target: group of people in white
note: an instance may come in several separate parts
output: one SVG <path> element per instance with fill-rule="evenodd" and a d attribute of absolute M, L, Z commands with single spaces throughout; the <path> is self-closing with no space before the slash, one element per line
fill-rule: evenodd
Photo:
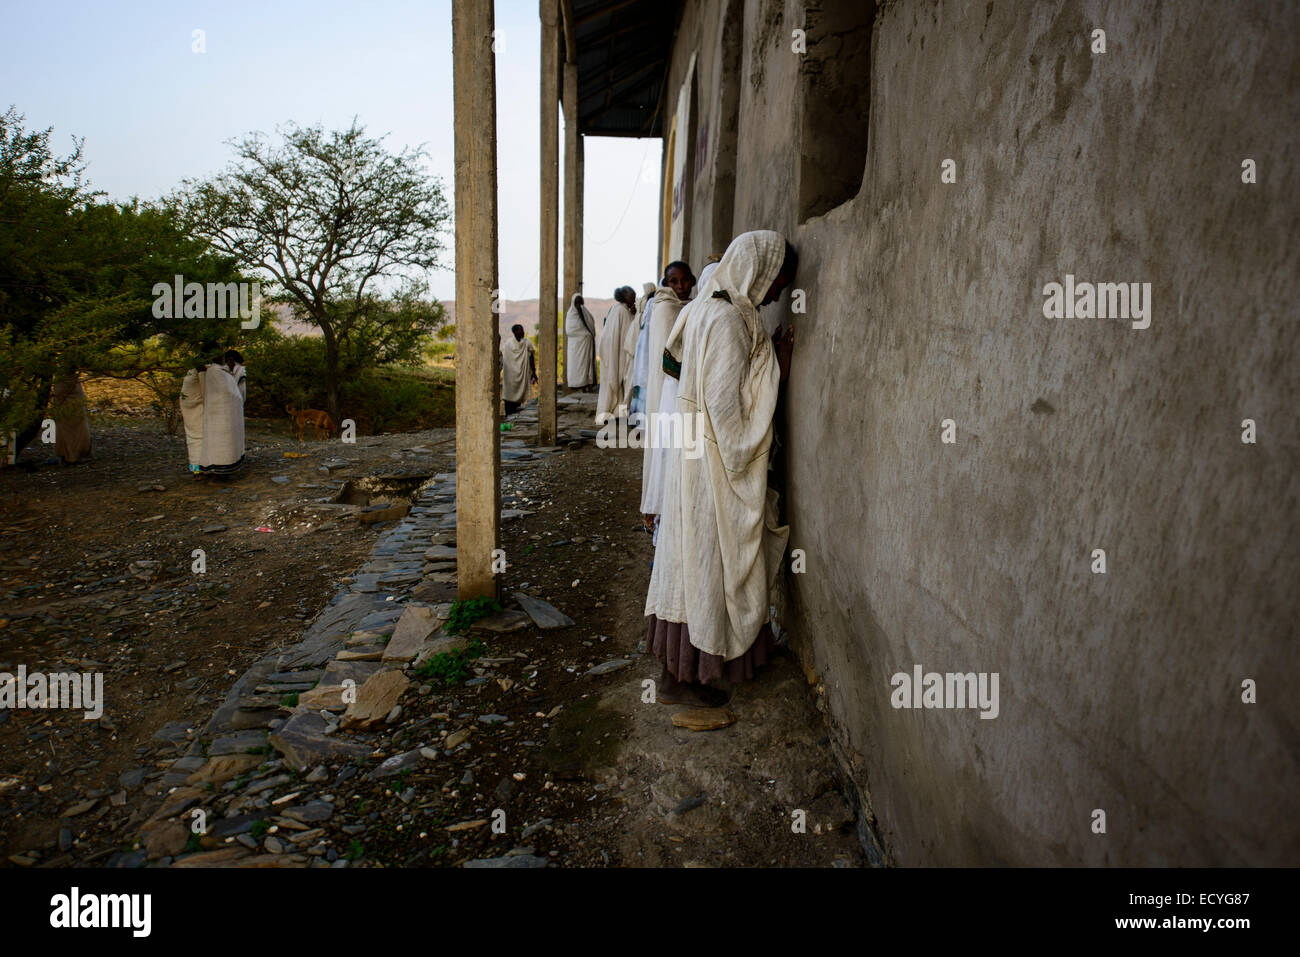
<path fill-rule="evenodd" d="M 658 284 L 646 283 L 640 298 L 629 286 L 618 289 L 597 341 L 595 324 L 580 295 L 574 297 L 565 320 L 566 381 L 570 390 L 590 390 L 599 382 L 596 421 L 601 426 L 626 417 L 643 433 L 640 513 L 656 547 L 646 602 L 647 647 L 663 664 L 656 699 L 665 703 L 715 707 L 729 699 L 729 686 L 748 679 L 776 648 L 769 620 L 769 592 L 785 548 L 789 528 L 778 525 L 777 495 L 767 482 L 777 398 L 789 371 L 794 331 L 760 319 L 759 308 L 776 301 L 795 278 L 797 253 L 779 232 L 760 230 L 741 234 L 696 277 L 686 261 L 669 262 Z"/>

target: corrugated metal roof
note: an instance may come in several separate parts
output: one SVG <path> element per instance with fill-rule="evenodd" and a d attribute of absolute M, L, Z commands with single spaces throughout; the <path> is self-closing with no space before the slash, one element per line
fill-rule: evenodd
<path fill-rule="evenodd" d="M 572 0 L 573 22 L 578 72 L 579 128 L 582 134 L 606 136 L 661 136 L 663 115 L 662 93 L 681 4 L 678 0 Z"/>

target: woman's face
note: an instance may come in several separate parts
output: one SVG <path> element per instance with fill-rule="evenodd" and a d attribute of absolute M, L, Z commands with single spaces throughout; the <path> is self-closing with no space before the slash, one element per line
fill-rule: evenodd
<path fill-rule="evenodd" d="M 685 302 L 695 284 L 695 278 L 688 272 L 678 267 L 673 267 L 665 276 L 665 285 L 672 289 L 677 298 Z"/>
<path fill-rule="evenodd" d="M 783 291 L 792 281 L 792 277 L 788 276 L 783 272 L 777 274 L 777 276 L 768 290 L 762 301 L 759 305 L 761 306 L 777 301 Z"/>

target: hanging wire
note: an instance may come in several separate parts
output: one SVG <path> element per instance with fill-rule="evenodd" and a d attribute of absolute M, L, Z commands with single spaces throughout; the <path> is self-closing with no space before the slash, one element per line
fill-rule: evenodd
<path fill-rule="evenodd" d="M 618 232 L 630 208 L 639 185 L 646 158 L 653 139 L 647 138 L 641 161 L 637 164 L 636 175 L 629 198 L 614 230 L 603 240 L 592 243 L 592 245 L 604 245 L 611 241 Z"/>

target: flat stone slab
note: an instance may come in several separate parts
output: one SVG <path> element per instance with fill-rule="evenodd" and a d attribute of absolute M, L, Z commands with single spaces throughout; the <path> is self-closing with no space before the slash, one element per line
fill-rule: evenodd
<path fill-rule="evenodd" d="M 280 812 L 279 816 L 304 823 L 316 823 L 325 821 L 330 819 L 334 812 L 334 804 L 316 799 L 304 805 L 290 807 Z"/>
<path fill-rule="evenodd" d="M 671 719 L 674 726 L 694 731 L 706 731 L 719 729 L 727 727 L 735 722 L 736 716 L 727 708 L 688 708 L 673 714 Z"/>
<path fill-rule="evenodd" d="M 524 612 L 512 609 L 507 609 L 493 615 L 480 619 L 472 625 L 472 630 L 501 634 L 516 631 L 528 625 L 531 620 Z"/>
<path fill-rule="evenodd" d="M 335 661 L 380 661 L 384 655 L 385 647 L 381 645 L 364 645 L 358 646 L 346 647 L 337 654 Z"/>
<path fill-rule="evenodd" d="M 379 585 L 390 587 L 412 584 L 421 580 L 422 575 L 419 570 L 402 569 L 384 574 L 379 581 Z"/>
<path fill-rule="evenodd" d="M 463 636 L 445 636 L 439 635 L 426 642 L 422 647 L 415 661 L 417 667 L 429 659 L 439 654 L 462 650 L 469 646 L 469 640 Z"/>
<path fill-rule="evenodd" d="M 185 783 L 190 786 L 210 783 L 216 785 L 232 779 L 261 765 L 267 758 L 262 754 L 230 754 L 211 758 L 200 768 L 188 776 Z"/>
<path fill-rule="evenodd" d="M 317 689 L 341 685 L 345 679 L 351 679 L 359 686 L 363 684 L 372 676 L 382 671 L 390 670 L 396 666 L 379 662 L 354 661 L 353 662 L 333 660 L 326 668 L 320 684 Z"/>
<path fill-rule="evenodd" d="M 152 739 L 155 743 L 176 745 L 192 739 L 196 726 L 180 721 L 173 721 L 165 724 L 153 734 Z"/>
<path fill-rule="evenodd" d="M 410 661 L 414 659 L 426 641 L 438 627 L 438 620 L 434 608 L 427 606 L 408 606 L 399 620 L 391 638 L 384 650 L 382 658 L 387 661 Z"/>
<path fill-rule="evenodd" d="M 357 513 L 358 522 L 371 524 L 396 520 L 405 517 L 409 510 L 409 504 L 402 503 L 400 504 L 381 504 L 368 507 Z"/>
<path fill-rule="evenodd" d="M 315 711 L 324 710 L 340 710 L 347 706 L 343 699 L 345 688 L 341 685 L 334 686 L 323 686 L 300 694 L 298 701 L 299 710 Z"/>
<path fill-rule="evenodd" d="M 383 633 L 372 631 L 357 631 L 348 636 L 345 640 L 345 648 L 354 648 L 364 646 L 382 645 L 384 636 Z"/>
<path fill-rule="evenodd" d="M 225 755 L 243 754 L 254 748 L 264 747 L 267 743 L 267 734 L 262 731 L 250 730 L 217 738 L 208 746 L 207 753 L 210 758 Z"/>
<path fill-rule="evenodd" d="M 424 558 L 429 561 L 445 561 L 457 559 L 457 550 L 454 546 L 440 545 L 435 545 L 424 552 Z"/>
<path fill-rule="evenodd" d="M 613 659 L 601 663 L 595 666 L 585 673 L 586 676 L 598 676 L 608 674 L 633 664 L 630 659 Z"/>
<path fill-rule="evenodd" d="M 404 610 L 401 606 L 391 606 L 366 614 L 357 624 L 355 630 L 372 630 L 382 634 L 392 633 L 396 620 L 400 618 Z"/>
<path fill-rule="evenodd" d="M 531 869 L 544 868 L 548 866 L 548 859 L 534 855 L 515 855 L 495 858 L 467 860 L 462 866 L 466 868 L 477 869 L 499 868 L 504 869 Z"/>
<path fill-rule="evenodd" d="M 358 727 L 367 728 L 382 723 L 411 683 L 398 669 L 375 674 L 357 690 L 356 700 L 350 704 L 339 726 L 345 729 Z"/>
<path fill-rule="evenodd" d="M 372 780 L 387 777 L 414 766 L 421 762 L 422 756 L 419 749 L 414 749 L 389 758 L 380 764 L 369 776 Z"/>
<path fill-rule="evenodd" d="M 524 611 L 540 629 L 547 630 L 568 627 L 576 622 L 545 601 L 532 597 L 521 592 L 515 592 L 514 597 Z"/>
<path fill-rule="evenodd" d="M 292 716 L 268 738 L 269 743 L 283 755 L 287 765 L 300 772 L 318 763 L 357 760 L 370 754 L 369 746 L 339 736 L 325 734 L 326 721 L 316 712 L 300 712 Z"/>

